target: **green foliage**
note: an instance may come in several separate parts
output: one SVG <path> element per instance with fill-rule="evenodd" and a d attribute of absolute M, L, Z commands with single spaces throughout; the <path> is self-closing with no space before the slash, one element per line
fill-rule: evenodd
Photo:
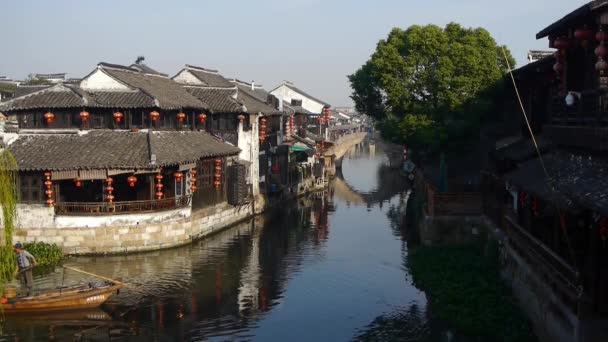
<path fill-rule="evenodd" d="M 473 132 L 478 132 L 481 118 L 493 110 L 492 89 L 502 83 L 507 69 L 501 48 L 484 28 L 466 28 L 451 22 L 444 29 L 434 25 L 421 26 L 415 25 L 405 30 L 394 28 L 385 39 L 378 42 L 376 50 L 368 61 L 349 78 L 353 92 L 351 97 L 359 111 L 366 113 L 380 121 L 389 121 L 383 128 L 392 130 L 396 121 L 402 131 L 396 135 L 392 131 L 385 135 L 392 137 L 394 142 L 407 142 L 423 146 L 430 141 L 438 148 L 445 147 L 454 139 L 471 139 Z M 505 49 L 511 65 L 515 63 L 509 51 Z M 432 125 L 425 124 L 432 120 Z"/>
<path fill-rule="evenodd" d="M 12 278 L 16 266 L 15 261 L 15 257 L 13 251 L 13 242 L 12 238 L 14 230 L 14 223 L 16 215 L 16 207 L 18 202 L 17 179 L 17 164 L 11 153 L 6 150 L 0 151 L 0 202 L 2 210 L 2 226 L 4 234 L 0 248 L 0 291 L 4 289 L 4 284 Z"/>
<path fill-rule="evenodd" d="M 56 265 L 60 264 L 62 260 L 64 255 L 62 249 L 55 244 L 51 244 L 43 242 L 34 242 L 30 243 L 23 243 L 24 249 L 31 253 L 35 257 L 38 264 L 34 270 L 38 272 L 44 272 L 53 269 Z"/>
<path fill-rule="evenodd" d="M 23 84 L 28 85 L 53 85 L 51 84 L 53 83 L 46 79 L 34 77 L 36 76 L 32 74 L 29 74 L 27 78 L 23 83 Z"/>
<path fill-rule="evenodd" d="M 512 296 L 500 277 L 499 270 L 498 247 L 494 244 L 484 251 L 480 246 L 448 247 L 420 247 L 410 252 L 408 262 L 415 284 L 428 293 L 431 306 L 438 318 L 444 320 L 459 332 L 491 341 L 536 341 L 531 325 L 519 310 Z"/>

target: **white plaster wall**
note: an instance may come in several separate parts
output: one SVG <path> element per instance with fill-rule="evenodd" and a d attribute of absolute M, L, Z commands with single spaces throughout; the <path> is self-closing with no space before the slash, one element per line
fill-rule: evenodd
<path fill-rule="evenodd" d="M 173 79 L 176 82 L 182 84 L 199 85 L 203 85 L 203 82 L 202 82 L 188 71 L 188 70 L 184 69 L 178 73 Z"/>
<path fill-rule="evenodd" d="M 241 150 L 238 158 L 244 160 L 251 162 L 251 165 L 249 169 L 249 173 L 247 182 L 253 186 L 252 195 L 256 197 L 259 193 L 259 163 L 258 159 L 259 151 L 258 114 L 250 114 L 249 119 L 251 124 L 251 128 L 248 132 L 243 130 L 243 125 L 239 122 L 238 133 L 238 146 Z"/>
<path fill-rule="evenodd" d="M 17 228 L 22 227 L 47 227 L 51 228 L 55 225 L 53 221 L 54 215 L 54 209 L 42 204 L 17 204 L 15 225 Z M 0 227 L 3 227 L 3 217 L 1 209 L 0 212 Z"/>
<path fill-rule="evenodd" d="M 271 92 L 271 94 L 284 101 L 290 105 L 292 99 L 302 100 L 302 107 L 307 110 L 314 113 L 321 113 L 324 105 L 318 102 L 308 98 L 301 94 L 284 85 L 282 85 Z"/>
<path fill-rule="evenodd" d="M 131 90 L 129 87 L 117 81 L 113 78 L 108 75 L 100 69 L 97 69 L 96 71 L 86 78 L 81 81 L 80 87 L 85 90 Z"/>
<path fill-rule="evenodd" d="M 183 219 L 191 216 L 191 207 L 167 211 L 136 214 L 126 214 L 102 216 L 63 216 L 59 215 L 55 217 L 54 227 L 59 228 L 94 228 L 115 226 L 116 227 L 123 227 L 162 223 L 175 220 Z M 28 226 L 32 228 L 37 226 Z"/>

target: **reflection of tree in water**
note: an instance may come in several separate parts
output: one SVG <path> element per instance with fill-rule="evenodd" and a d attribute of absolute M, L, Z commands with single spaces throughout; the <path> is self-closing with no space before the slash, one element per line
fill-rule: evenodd
<path fill-rule="evenodd" d="M 435 338 L 431 339 L 431 330 L 428 322 L 425 316 L 425 312 L 419 308 L 417 304 L 412 304 L 411 306 L 395 313 L 386 314 L 378 317 L 362 330 L 354 339 L 356 341 L 431 341 L 437 341 Z"/>

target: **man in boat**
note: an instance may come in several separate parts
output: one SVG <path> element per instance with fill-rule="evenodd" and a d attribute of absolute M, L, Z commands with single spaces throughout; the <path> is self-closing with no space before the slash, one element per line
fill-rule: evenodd
<path fill-rule="evenodd" d="M 16 243 L 14 246 L 14 250 L 17 255 L 17 265 L 18 267 L 17 274 L 20 280 L 22 288 L 28 297 L 32 293 L 33 289 L 33 275 L 32 271 L 33 267 L 37 265 L 37 261 L 33 255 L 24 249 L 21 243 Z"/>

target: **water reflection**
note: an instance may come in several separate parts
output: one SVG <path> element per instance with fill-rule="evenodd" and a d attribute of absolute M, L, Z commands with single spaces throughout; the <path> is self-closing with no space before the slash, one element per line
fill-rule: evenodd
<path fill-rule="evenodd" d="M 36 319 L 8 317 L 4 337 L 19 336 L 20 340 L 71 340 L 78 339 L 95 341 L 120 340 L 138 341 L 263 340 L 342 340 L 383 338 L 392 329 L 382 332 L 384 326 L 402 326 L 397 336 L 407 336 L 408 340 L 423 341 L 432 336 L 433 329 L 429 322 L 424 294 L 411 284 L 405 262 L 410 236 L 402 219 L 408 198 L 407 184 L 398 172 L 386 166 L 386 158 L 379 148 L 370 155 L 368 146 L 360 145 L 344 158 L 340 179 L 329 190 L 302 198 L 189 246 L 162 251 L 128 256 L 79 257 L 68 260 L 69 265 L 90 272 L 121 279 L 131 285 L 112 298 L 93 317 L 91 312 L 67 318 L 42 316 Z M 85 279 L 78 273 L 58 271 L 36 280 L 39 287 L 52 287 L 96 279 Z"/>

